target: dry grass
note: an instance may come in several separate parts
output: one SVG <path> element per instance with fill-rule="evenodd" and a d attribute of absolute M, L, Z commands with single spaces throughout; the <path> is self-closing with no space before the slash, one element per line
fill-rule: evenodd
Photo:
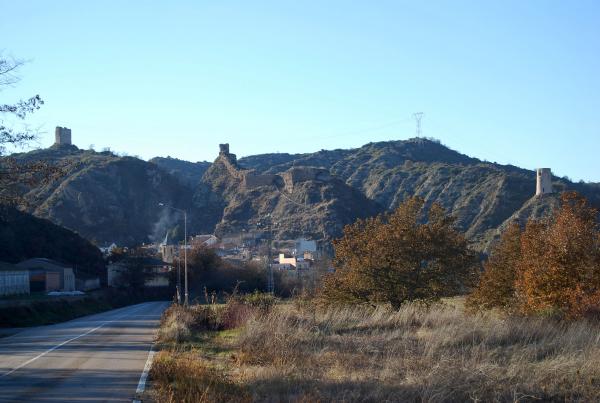
<path fill-rule="evenodd" d="M 230 381 L 224 372 L 213 367 L 197 355 L 192 353 L 180 354 L 165 351 L 159 353 L 154 360 L 151 374 L 153 381 L 155 395 L 159 401 L 172 403 L 189 402 L 247 402 L 251 401 L 248 393 Z"/>
<path fill-rule="evenodd" d="M 466 316 L 461 309 L 446 305 L 429 308 L 409 304 L 396 313 L 386 309 L 346 308 L 318 311 L 287 305 L 266 316 L 249 321 L 239 340 L 237 380 L 253 391 L 254 400 L 263 401 L 421 401 L 431 402 L 496 401 L 600 401 L 600 326 L 582 322 L 569 324 L 529 318 L 501 318 L 492 315 Z"/>
<path fill-rule="evenodd" d="M 499 401 L 523 402 L 528 401 L 600 401 L 600 325 L 585 322 L 561 323 L 541 318 L 503 318 L 489 314 L 467 316 L 459 305 L 439 305 L 428 308 L 416 305 L 406 305 L 399 311 L 362 307 L 316 310 L 309 304 L 280 304 L 269 313 L 256 311 L 239 330 L 225 334 L 214 331 L 201 333 L 203 339 L 192 350 L 163 352 L 153 369 L 153 382 L 161 392 L 158 401 L 245 401 L 300 402 L 407 401 L 428 402 Z"/>

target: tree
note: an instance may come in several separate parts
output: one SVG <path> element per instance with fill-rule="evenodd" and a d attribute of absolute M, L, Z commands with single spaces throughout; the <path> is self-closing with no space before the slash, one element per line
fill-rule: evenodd
<path fill-rule="evenodd" d="M 11 115 L 23 121 L 28 115 L 39 109 L 44 102 L 38 94 L 26 100 L 20 100 L 11 104 L 0 104 L 0 113 L 2 116 Z M 4 119 L 0 119 L 0 155 L 4 154 L 7 145 L 12 145 L 21 146 L 33 140 L 36 136 L 28 130 L 16 130 L 4 125 Z M 2 87 L 14 85 L 20 80 L 16 73 L 25 62 L 0 56 L 0 92 Z"/>
<path fill-rule="evenodd" d="M 541 221 L 537 220 L 529 220 L 523 232 L 515 224 L 508 228 L 484 265 L 485 271 L 482 275 L 478 286 L 469 297 L 467 303 L 472 308 L 499 308 L 509 311 L 517 311 L 523 314 L 551 314 L 569 318 L 575 318 L 600 313 L 600 230 L 598 226 L 598 211 L 590 206 L 584 197 L 575 192 L 566 192 L 561 195 L 561 207 L 550 219 Z"/>
<path fill-rule="evenodd" d="M 581 317 L 592 311 L 600 309 L 600 233 L 597 220 L 598 211 L 590 206 L 585 198 L 575 192 L 566 192 L 561 195 L 561 207 L 553 219 L 546 222 L 529 222 L 521 238 L 522 256 L 517 266 L 517 276 L 515 285 L 522 313 L 554 313 L 571 318 Z"/>
<path fill-rule="evenodd" d="M 147 282 L 155 278 L 156 274 L 153 270 L 155 259 L 142 250 L 138 248 L 126 252 L 122 250 L 114 250 L 110 258 L 112 262 L 120 265 L 119 278 L 119 283 L 129 291 L 138 294 L 142 293 Z"/>
<path fill-rule="evenodd" d="M 415 300 L 432 301 L 462 292 L 470 281 L 477 263 L 476 255 L 468 249 L 466 238 L 454 228 L 454 218 L 447 216 L 440 204 L 434 203 L 427 209 L 423 198 L 413 197 L 401 204 L 394 212 L 359 221 L 345 227 L 343 238 L 334 241 L 335 258 L 334 263 L 335 272 L 325 276 L 321 290 L 321 300 L 326 303 L 388 303 L 398 309 L 403 302 Z"/>
<path fill-rule="evenodd" d="M 489 258 L 485 261 L 483 266 L 484 270 L 476 288 L 468 297 L 466 303 L 468 308 L 473 309 L 487 309 L 498 308 L 504 311 L 509 311 L 515 308 L 516 297 L 515 290 L 515 282 L 517 273 L 516 269 L 521 258 L 521 229 L 518 223 L 512 222 L 502 235 L 498 243 L 492 248 Z"/>
<path fill-rule="evenodd" d="M 23 185 L 34 185 L 49 180 L 63 173 L 63 167 L 55 166 L 43 161 L 19 162 L 13 158 L 5 157 L 0 160 L 0 205 L 14 206 L 24 201 L 18 195 Z M 38 94 L 28 99 L 6 104 L 0 104 L 0 157 L 6 153 L 8 146 L 15 147 L 25 147 L 38 136 L 26 128 L 17 129 L 7 126 L 6 119 L 10 116 L 24 121 L 27 116 L 39 109 L 45 103 Z M 25 62 L 0 56 L 0 92 L 3 87 L 15 85 L 20 80 L 16 72 Z"/>

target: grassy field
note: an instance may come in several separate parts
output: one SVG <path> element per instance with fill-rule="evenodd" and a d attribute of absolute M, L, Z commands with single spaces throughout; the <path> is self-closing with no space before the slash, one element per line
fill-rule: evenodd
<path fill-rule="evenodd" d="M 466 315 L 459 304 L 441 304 L 428 308 L 416 305 L 406 305 L 398 311 L 360 307 L 317 310 L 308 302 L 298 302 L 278 304 L 271 309 L 257 309 L 239 302 L 218 307 L 197 306 L 188 311 L 174 307 L 164 316 L 161 331 L 161 348 L 151 372 L 154 399 L 161 402 L 270 401 L 310 402 L 401 401 L 437 402 L 492 401 L 528 402 L 551 401 L 600 401 L 600 325 L 584 322 L 562 323 L 542 318 L 503 318 L 492 314 Z"/>

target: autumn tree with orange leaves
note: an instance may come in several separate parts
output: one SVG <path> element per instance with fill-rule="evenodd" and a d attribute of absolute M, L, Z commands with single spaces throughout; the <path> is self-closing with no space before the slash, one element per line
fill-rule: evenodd
<path fill-rule="evenodd" d="M 575 192 L 566 192 L 561 195 L 561 208 L 551 219 L 544 221 L 530 220 L 519 237 L 520 249 L 516 242 L 518 230 L 512 226 L 491 254 L 477 288 L 469 298 L 468 303 L 471 307 L 488 308 L 496 307 L 506 310 L 513 308 L 523 314 L 550 314 L 573 319 L 600 313 L 600 229 L 598 225 L 598 212 L 588 204 L 585 198 Z M 514 278 L 514 286 L 510 288 L 510 278 Z M 507 243 L 513 246 L 507 248 Z"/>
<path fill-rule="evenodd" d="M 464 236 L 454 228 L 454 219 L 446 214 L 442 207 L 435 202 L 428 210 L 422 198 L 414 197 L 401 204 L 394 212 L 363 220 L 346 227 L 342 238 L 334 242 L 335 255 L 334 262 L 335 272 L 324 277 L 320 299 L 326 303 L 389 303 L 396 309 L 404 302 L 413 300 L 430 301 L 463 292 L 473 275 L 477 262 L 476 256 L 469 248 Z"/>
<path fill-rule="evenodd" d="M 480 278 L 478 286 L 467 298 L 466 304 L 468 308 L 474 309 L 487 309 L 498 308 L 505 311 L 510 311 L 514 310 L 516 306 L 515 293 L 515 284 L 517 273 L 517 267 L 521 258 L 521 227 L 516 223 L 511 223 L 502 235 L 499 241 L 492 250 L 488 259 L 483 264 L 484 270 Z"/>

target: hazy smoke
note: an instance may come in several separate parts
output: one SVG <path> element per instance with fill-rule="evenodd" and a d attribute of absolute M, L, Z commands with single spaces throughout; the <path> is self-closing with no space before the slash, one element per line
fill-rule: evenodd
<path fill-rule="evenodd" d="M 171 232 L 175 226 L 177 226 L 179 218 L 177 213 L 171 210 L 166 208 L 162 208 L 158 219 L 153 226 L 152 234 L 149 235 L 149 239 L 153 242 L 159 242 L 159 243 L 163 241 L 167 232 Z"/>

